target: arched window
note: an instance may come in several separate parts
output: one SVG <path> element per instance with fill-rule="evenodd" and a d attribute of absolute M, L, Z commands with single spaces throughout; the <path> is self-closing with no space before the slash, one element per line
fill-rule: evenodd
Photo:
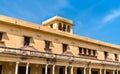
<path fill-rule="evenodd" d="M 58 28 L 58 30 L 62 30 L 62 25 L 63 24 L 59 23 Z"/>

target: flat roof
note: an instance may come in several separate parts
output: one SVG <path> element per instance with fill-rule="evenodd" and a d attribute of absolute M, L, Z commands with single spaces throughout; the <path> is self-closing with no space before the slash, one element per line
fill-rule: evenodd
<path fill-rule="evenodd" d="M 1 22 L 10 23 L 16 26 L 20 26 L 28 28 L 35 29 L 37 30 L 46 32 L 58 35 L 68 37 L 74 39 L 81 40 L 82 41 L 91 43 L 96 44 L 103 46 L 112 47 L 110 48 L 120 49 L 120 46 L 118 45 L 112 44 L 98 40 L 93 39 L 82 36 L 80 36 L 73 34 L 64 32 L 58 31 L 54 29 L 49 28 L 44 26 L 40 26 L 42 25 L 32 23 L 17 19 L 5 16 L 1 15 L 0 16 L 0 20 Z"/>

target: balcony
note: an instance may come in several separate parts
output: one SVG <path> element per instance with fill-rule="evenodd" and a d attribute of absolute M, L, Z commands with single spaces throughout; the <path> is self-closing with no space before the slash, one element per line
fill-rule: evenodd
<path fill-rule="evenodd" d="M 57 54 L 49 52 L 42 52 L 36 51 L 26 50 L 13 48 L 5 47 L 0 47 L 0 54 L 2 55 L 6 54 L 4 55 L 12 55 L 19 56 L 24 57 L 22 56 L 28 57 L 43 58 L 47 58 L 51 59 L 62 60 L 68 61 L 71 62 L 69 61 L 80 62 L 90 62 L 98 64 L 102 64 L 103 63 L 111 65 L 115 65 L 116 63 L 120 64 L 120 62 L 112 61 L 100 60 L 96 58 L 91 58 L 79 56 L 80 57 L 74 56 L 70 56 L 61 54 Z"/>

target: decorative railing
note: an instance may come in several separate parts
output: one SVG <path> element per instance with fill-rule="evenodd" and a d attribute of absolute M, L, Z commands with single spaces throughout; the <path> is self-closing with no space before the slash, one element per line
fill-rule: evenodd
<path fill-rule="evenodd" d="M 46 58 L 60 60 L 65 60 L 71 62 L 71 61 L 74 62 L 85 62 L 92 63 L 101 64 L 116 65 L 120 65 L 120 62 L 112 61 L 98 60 L 100 59 L 94 58 L 81 57 L 73 56 L 65 55 L 61 54 L 57 54 L 49 52 L 43 52 L 35 51 L 20 49 L 14 48 L 4 47 L 0 47 L 0 54 L 4 54 L 3 55 L 5 54 L 9 55 L 13 55 L 27 57 L 31 57 L 42 58 Z"/>

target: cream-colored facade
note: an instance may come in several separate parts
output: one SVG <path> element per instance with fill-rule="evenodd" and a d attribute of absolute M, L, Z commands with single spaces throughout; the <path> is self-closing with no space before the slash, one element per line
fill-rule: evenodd
<path fill-rule="evenodd" d="M 120 61 L 119 63 L 120 57 L 120 46 L 115 45 L 104 42 L 97 40 L 92 39 L 81 36 L 74 35 L 72 31 L 72 26 L 74 26 L 74 25 L 71 20 L 66 19 L 58 16 L 56 16 L 45 21 L 40 25 L 20 20 L 5 16 L 1 15 L 0 16 L 0 74 L 120 74 Z"/>

